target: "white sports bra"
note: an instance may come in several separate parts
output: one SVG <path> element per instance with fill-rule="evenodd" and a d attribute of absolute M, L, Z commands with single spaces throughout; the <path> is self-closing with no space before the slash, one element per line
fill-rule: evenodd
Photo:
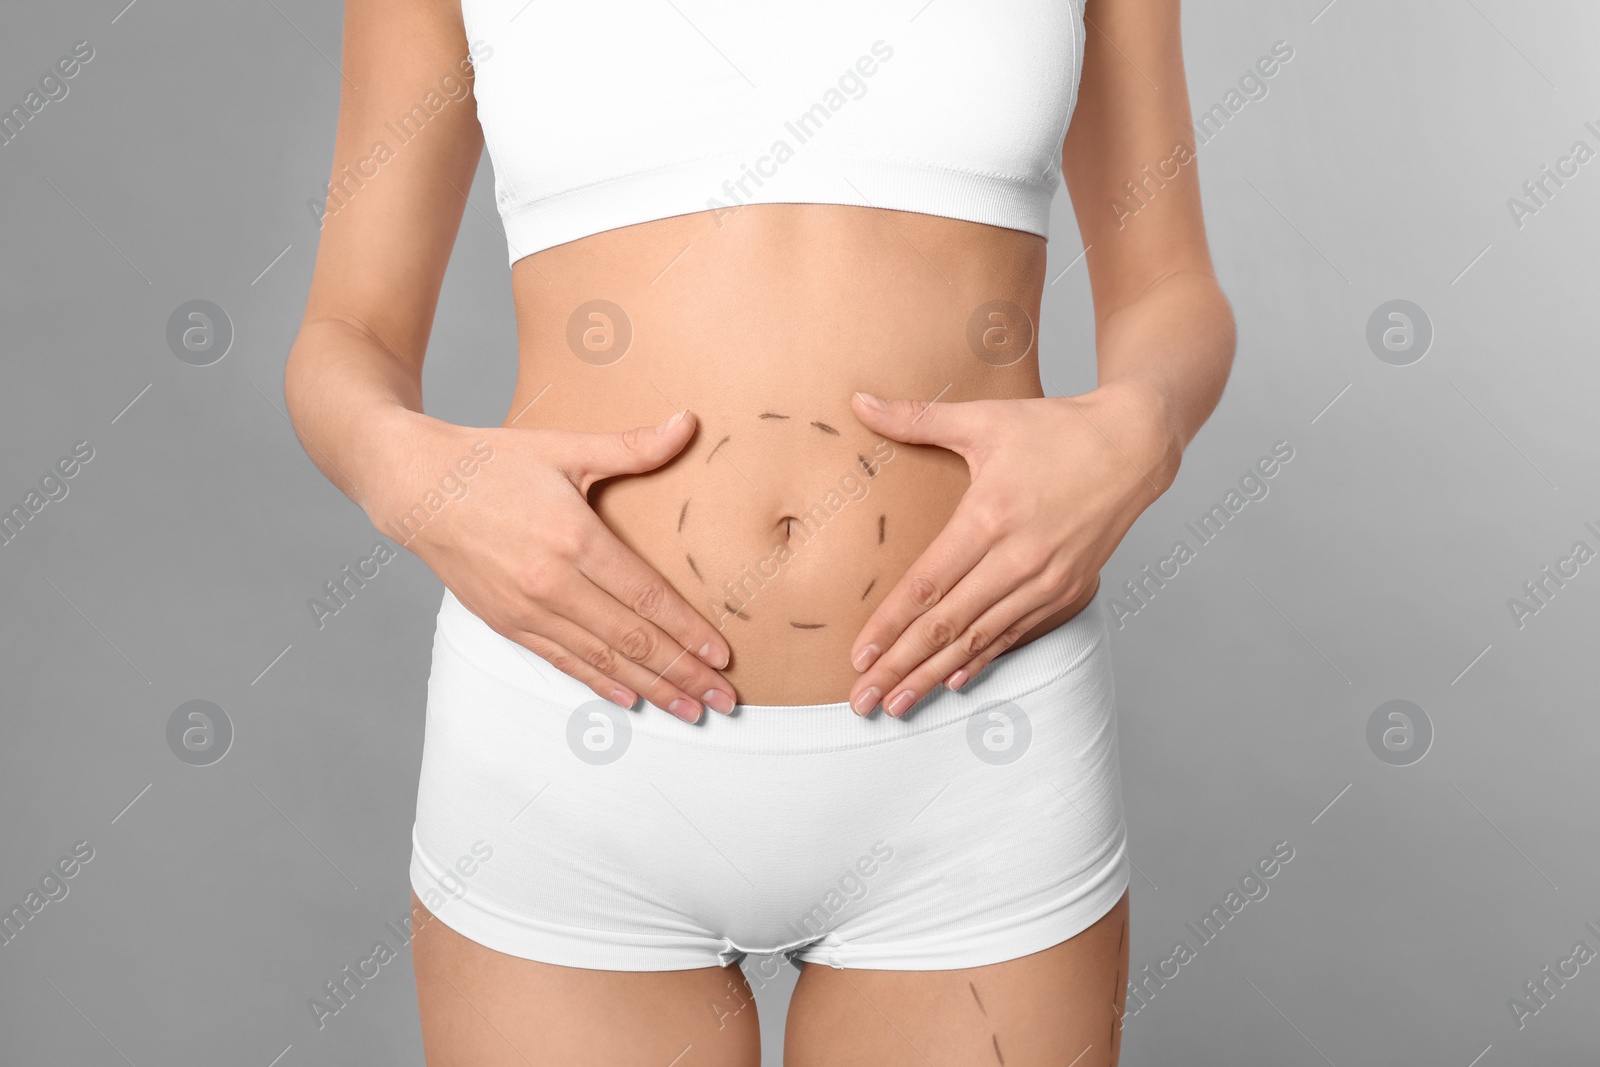
<path fill-rule="evenodd" d="M 1083 52 L 1082 0 L 552 0 L 462 0 L 466 34 L 473 47 L 478 114 L 494 170 L 496 199 L 513 262 L 534 252 L 610 229 L 677 215 L 763 203 L 839 204 L 892 208 L 990 224 L 1047 236 L 1050 201 L 1061 179 L 1061 147 L 1076 100 Z"/>

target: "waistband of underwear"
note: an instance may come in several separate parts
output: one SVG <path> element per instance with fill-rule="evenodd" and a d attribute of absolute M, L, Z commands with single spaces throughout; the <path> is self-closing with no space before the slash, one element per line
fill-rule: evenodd
<path fill-rule="evenodd" d="M 730 716 L 706 709 L 698 723 L 688 724 L 641 698 L 630 711 L 605 700 L 576 679 L 561 672 L 541 656 L 494 631 L 446 589 L 438 616 L 438 634 L 472 667 L 528 698 L 530 712 L 541 710 L 571 719 L 581 707 L 587 714 L 597 712 L 639 734 L 692 745 L 759 753 L 781 753 L 849 749 L 891 741 L 950 725 L 1069 680 L 1091 656 L 1109 654 L 1110 632 L 1103 615 L 1103 585 L 1077 615 L 1019 648 L 1001 654 L 958 691 L 939 686 L 917 703 L 908 715 L 895 719 L 878 708 L 866 717 L 856 715 L 847 702 L 792 705 L 738 704 Z"/>

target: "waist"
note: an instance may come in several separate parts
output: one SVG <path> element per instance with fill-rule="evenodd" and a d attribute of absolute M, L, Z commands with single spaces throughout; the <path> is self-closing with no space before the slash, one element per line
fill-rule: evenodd
<path fill-rule="evenodd" d="M 693 727 L 642 701 L 635 714 L 625 714 L 631 731 L 695 746 L 774 754 L 833 751 L 870 746 L 967 721 L 970 734 L 981 735 L 994 722 L 1006 720 L 1025 731 L 1030 711 L 1112 708 L 1110 636 L 1098 589 L 1081 611 L 1028 643 L 1002 654 L 960 691 L 937 689 L 904 718 L 892 718 L 879 712 L 862 719 L 843 702 L 762 703 L 742 699 L 732 716 L 707 713 Z M 431 701 L 464 684 L 473 685 L 473 707 L 500 707 L 495 691 L 518 694 L 530 708 L 570 719 L 583 707 L 614 718 L 619 710 L 599 699 L 584 685 L 488 627 L 446 589 L 437 617 Z M 463 666 L 480 681 L 464 682 Z M 978 735 L 968 740 L 981 748 L 984 739 Z"/>
<path fill-rule="evenodd" d="M 886 397 L 948 402 L 1040 396 L 1036 327 L 1043 274 L 1043 241 L 1031 234 L 930 216 L 821 205 L 750 205 L 726 217 L 704 212 L 599 234 L 522 259 L 512 273 L 519 321 L 519 377 L 506 425 L 604 432 L 652 424 L 685 407 L 700 420 L 697 436 L 683 452 L 658 470 L 601 483 L 590 498 L 602 521 L 726 635 L 734 655 L 725 673 L 745 702 L 788 705 L 842 700 L 855 676 L 848 648 L 874 609 L 944 526 L 969 482 L 964 460 L 943 449 L 886 440 L 856 421 L 849 402 L 856 389 Z"/>

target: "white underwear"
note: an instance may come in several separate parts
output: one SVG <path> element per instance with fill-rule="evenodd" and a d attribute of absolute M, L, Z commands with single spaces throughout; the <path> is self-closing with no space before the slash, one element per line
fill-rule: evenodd
<path fill-rule="evenodd" d="M 982 966 L 1041 951 L 1086 929 L 1118 903 L 1128 884 L 1109 636 L 1098 594 L 1079 615 L 1022 647 L 1003 654 L 959 691 L 937 689 L 902 719 L 856 716 L 845 703 L 797 706 L 740 705 L 731 717 L 708 712 L 693 726 L 644 701 L 632 712 L 610 704 L 533 653 L 496 633 L 446 591 L 437 622 L 410 878 L 418 897 L 446 925 L 494 951 L 557 965 L 631 972 L 725 966 L 753 953 L 841 967 L 934 970 Z"/>

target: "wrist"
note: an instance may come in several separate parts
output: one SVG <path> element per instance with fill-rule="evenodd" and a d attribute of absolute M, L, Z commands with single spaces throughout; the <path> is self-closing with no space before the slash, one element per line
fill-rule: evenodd
<path fill-rule="evenodd" d="M 1129 450 L 1129 456 L 1153 484 L 1163 493 L 1172 485 L 1180 467 L 1186 440 L 1171 392 L 1160 382 L 1146 377 L 1126 377 L 1103 383 L 1093 391 L 1109 400 L 1118 424 L 1123 430 L 1123 447 Z"/>
<path fill-rule="evenodd" d="M 360 473 L 360 491 L 353 496 L 376 529 L 388 533 L 393 525 L 415 509 L 438 484 L 455 456 L 470 453 L 469 428 L 454 425 L 405 407 L 396 407 L 375 418 L 368 428 L 368 462 Z"/>

